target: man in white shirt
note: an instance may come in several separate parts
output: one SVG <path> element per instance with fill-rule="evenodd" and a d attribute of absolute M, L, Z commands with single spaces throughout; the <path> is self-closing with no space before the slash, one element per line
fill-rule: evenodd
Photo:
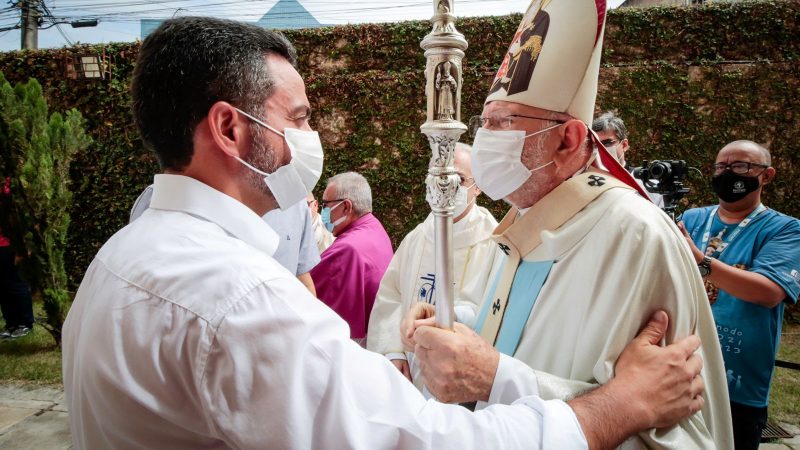
<path fill-rule="evenodd" d="M 368 328 L 367 348 L 384 355 L 408 378 L 421 390 L 424 384 L 418 366 L 413 363 L 413 352 L 404 352 L 400 332 L 400 323 L 407 311 L 418 301 L 434 305 L 435 276 L 434 257 L 434 232 L 433 213 L 406 236 L 400 244 L 381 282 L 372 311 Z M 491 271 L 491 264 L 486 264 L 495 256 L 497 247 L 490 237 L 498 223 L 488 210 L 475 204 L 480 191 L 477 187 L 471 169 L 470 146 L 460 143 L 456 145 L 454 164 L 461 180 L 456 197 L 453 224 L 453 269 L 456 295 L 455 304 L 456 315 L 461 323 L 469 324 L 473 322 Z"/>
<path fill-rule="evenodd" d="M 663 349 L 656 344 L 668 329 L 663 312 L 630 345 L 617 362 L 617 377 L 606 385 L 568 402 L 543 401 L 534 395 L 473 413 L 459 406 L 427 401 L 383 356 L 364 350 L 350 340 L 347 324 L 306 290 L 301 283 L 272 257 L 280 238 L 260 217 L 277 206 L 284 209 L 301 200 L 318 179 L 321 157 L 313 171 L 294 163 L 319 154 L 320 142 L 308 125 L 310 108 L 302 79 L 295 69 L 295 50 L 283 36 L 254 25 L 209 18 L 185 17 L 167 20 L 142 42 L 131 85 L 134 115 L 144 142 L 155 151 L 164 173 L 156 176 L 150 211 L 118 232 L 98 251 L 81 284 L 63 328 L 63 375 L 75 449 L 152 448 L 188 449 L 269 448 L 536 448 L 557 449 L 602 448 L 644 428 L 674 423 L 702 406 L 701 360 L 692 354 L 700 343 L 695 336 Z"/>
<path fill-rule="evenodd" d="M 312 224 L 311 214 L 305 202 L 301 201 L 284 210 L 274 209 L 266 213 L 262 218 L 278 235 L 280 239 L 279 244 L 273 256 L 281 265 L 291 272 L 308 288 L 312 295 L 316 295 L 314 283 L 309 272 L 320 262 L 320 253 L 317 249 L 316 242 L 313 238 L 316 230 Z M 135 201 L 130 213 L 129 222 L 132 222 L 140 217 L 150 206 L 153 194 L 153 185 L 149 185 L 139 196 Z"/>

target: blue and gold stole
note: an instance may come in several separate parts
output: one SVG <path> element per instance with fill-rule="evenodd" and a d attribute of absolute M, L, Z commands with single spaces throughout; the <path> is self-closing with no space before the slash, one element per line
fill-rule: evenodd
<path fill-rule="evenodd" d="M 586 172 L 562 183 L 538 202 L 525 214 L 520 216 L 517 209 L 512 208 L 494 231 L 492 237 L 506 256 L 487 294 L 477 319 L 475 328 L 482 337 L 504 354 L 513 355 L 519 343 L 523 330 L 542 287 L 555 261 L 520 261 L 541 244 L 541 232 L 547 230 L 553 231 L 559 228 L 607 190 L 614 188 L 633 189 L 627 185 L 605 173 L 595 172 Z"/>

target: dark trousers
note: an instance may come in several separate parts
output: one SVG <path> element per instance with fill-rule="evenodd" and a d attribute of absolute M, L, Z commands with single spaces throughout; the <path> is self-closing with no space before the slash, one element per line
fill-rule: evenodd
<path fill-rule="evenodd" d="M 735 450 L 757 450 L 759 446 L 762 432 L 762 430 L 766 427 L 768 414 L 767 407 L 760 408 L 748 406 L 742 404 L 731 402 L 731 408 L 734 438 Z"/>
<path fill-rule="evenodd" d="M 32 327 L 34 320 L 30 288 L 21 278 L 15 264 L 15 256 L 10 246 L 0 247 L 0 310 L 6 323 L 6 328 L 14 328 L 20 326 L 25 326 Z"/>

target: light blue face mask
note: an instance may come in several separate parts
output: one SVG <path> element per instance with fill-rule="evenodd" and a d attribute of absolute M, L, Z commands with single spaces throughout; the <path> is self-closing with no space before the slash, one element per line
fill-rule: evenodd
<path fill-rule="evenodd" d="M 337 205 L 332 208 L 328 207 L 323 207 L 320 215 L 323 223 L 326 228 L 329 232 L 333 232 L 333 229 L 344 221 L 346 217 L 344 216 L 336 220 L 336 222 L 331 223 L 331 214 L 332 210 L 336 208 L 342 204 L 345 200 L 341 200 Z"/>

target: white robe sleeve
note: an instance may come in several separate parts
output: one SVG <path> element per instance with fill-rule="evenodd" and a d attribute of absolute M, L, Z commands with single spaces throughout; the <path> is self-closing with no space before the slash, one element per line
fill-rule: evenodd
<path fill-rule="evenodd" d="M 201 345 L 209 348 L 208 362 L 187 383 L 198 384 L 203 406 L 203 415 L 197 419 L 207 421 L 214 437 L 232 448 L 316 448 L 371 449 L 586 449 L 587 444 L 576 417 L 569 406 L 558 400 L 544 401 L 536 397 L 525 397 L 508 406 L 496 405 L 474 413 L 460 406 L 428 401 L 382 356 L 364 350 L 350 340 L 347 325 L 323 304 L 312 297 L 298 281 L 289 279 L 258 286 L 232 306 L 216 329 L 208 326 L 207 337 Z"/>
<path fill-rule="evenodd" d="M 413 236 L 417 230 L 415 230 L 404 238 L 394 255 L 381 281 L 371 312 L 367 330 L 367 349 L 383 355 L 404 353 L 400 333 L 400 324 L 407 309 L 404 305 L 401 288 L 402 278 L 402 269 L 409 264 L 408 254 L 412 252 L 409 244 L 414 241 Z"/>
<path fill-rule="evenodd" d="M 461 285 L 454 303 L 457 321 L 469 327 L 474 327 L 474 323 L 487 288 L 491 281 L 492 270 L 500 259 L 501 252 L 494 241 L 489 238 L 471 247 L 468 251 L 466 264 L 458 268 L 464 270 L 464 274 L 456 274 L 457 278 L 461 278 Z"/>
<path fill-rule="evenodd" d="M 566 401 L 595 388 L 600 385 L 576 380 L 570 380 L 534 370 L 524 363 L 504 354 L 500 354 L 499 363 L 488 402 L 478 402 L 478 408 L 482 408 L 492 404 L 510 404 L 520 397 L 529 396 L 540 396 L 540 390 L 546 392 L 547 398 L 555 398 Z"/>

